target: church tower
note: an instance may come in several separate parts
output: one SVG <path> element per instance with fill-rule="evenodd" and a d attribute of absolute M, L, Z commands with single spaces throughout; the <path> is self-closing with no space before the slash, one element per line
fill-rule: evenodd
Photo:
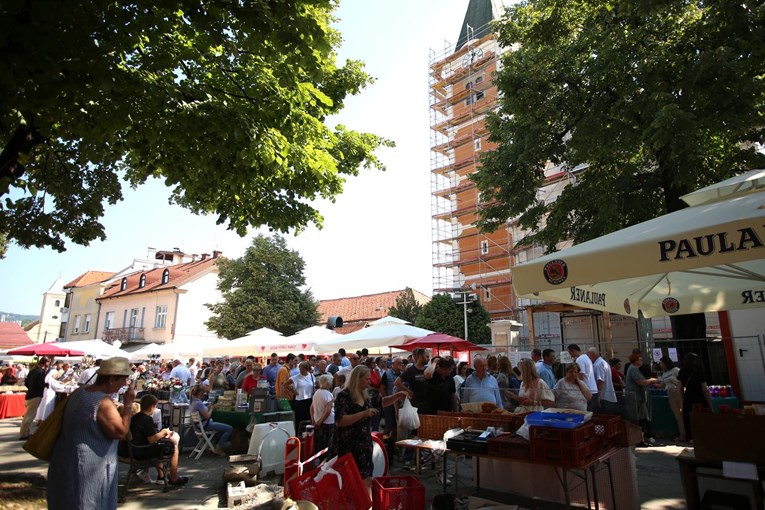
<path fill-rule="evenodd" d="M 488 0 L 470 0 L 455 46 L 447 45 L 440 54 L 431 50 L 429 70 L 431 146 L 431 173 L 433 264 L 433 293 L 456 293 L 460 298 L 476 296 L 494 319 L 511 319 L 515 303 L 511 282 L 511 241 L 508 229 L 499 229 L 493 233 L 480 233 L 475 226 L 481 199 L 475 185 L 469 178 L 480 166 L 479 156 L 482 152 L 497 147 L 487 140 L 486 114 L 497 109 L 497 89 L 493 82 L 503 52 L 489 23 L 501 14 L 499 2 Z"/>

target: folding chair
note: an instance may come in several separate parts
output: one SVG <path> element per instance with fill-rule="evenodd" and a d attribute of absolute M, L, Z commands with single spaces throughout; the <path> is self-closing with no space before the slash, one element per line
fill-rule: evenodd
<path fill-rule="evenodd" d="M 188 457 L 194 457 L 195 459 L 199 459 L 207 448 L 212 453 L 214 453 L 216 449 L 211 441 L 217 432 L 210 432 L 206 431 L 203 425 L 199 412 L 193 411 L 190 414 L 192 424 L 192 428 L 199 441 Z"/>

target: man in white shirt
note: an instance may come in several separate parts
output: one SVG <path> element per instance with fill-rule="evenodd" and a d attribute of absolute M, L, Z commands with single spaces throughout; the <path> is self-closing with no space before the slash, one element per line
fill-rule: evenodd
<path fill-rule="evenodd" d="M 170 374 L 170 378 L 176 378 L 180 380 L 184 385 L 192 386 L 194 382 L 191 377 L 190 371 L 180 359 L 177 359 L 173 361 L 174 367 Z"/>
<path fill-rule="evenodd" d="M 97 359 L 94 365 L 84 370 L 81 374 L 78 381 L 78 385 L 87 387 L 95 383 L 96 375 L 101 363 L 102 359 Z"/>
<path fill-rule="evenodd" d="M 580 368 L 580 378 L 586 383 L 588 388 L 592 394 L 592 398 L 588 403 L 588 411 L 595 411 L 597 407 L 598 395 L 598 387 L 596 383 L 594 371 L 592 362 L 588 356 L 582 354 L 581 350 L 577 344 L 571 344 L 567 346 L 567 350 Z"/>
<path fill-rule="evenodd" d="M 192 381 L 196 382 L 196 377 L 198 372 L 198 368 L 196 364 L 196 361 L 194 357 L 190 357 L 188 364 L 188 368 L 191 375 Z"/>
<path fill-rule="evenodd" d="M 598 388 L 599 401 L 598 406 L 599 411 L 606 413 L 616 413 L 617 400 L 615 392 L 609 363 L 601 357 L 597 347 L 590 347 L 587 352 L 587 357 L 592 361 L 594 374 Z"/>

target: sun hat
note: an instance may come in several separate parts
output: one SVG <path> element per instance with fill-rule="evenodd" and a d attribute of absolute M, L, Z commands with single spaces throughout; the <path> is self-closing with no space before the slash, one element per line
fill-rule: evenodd
<path fill-rule="evenodd" d="M 98 373 L 101 375 L 128 376 L 132 375 L 129 359 L 122 357 L 114 357 L 102 361 Z"/>

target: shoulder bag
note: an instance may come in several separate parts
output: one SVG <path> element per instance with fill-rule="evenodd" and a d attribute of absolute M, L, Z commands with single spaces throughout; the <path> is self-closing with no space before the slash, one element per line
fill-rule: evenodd
<path fill-rule="evenodd" d="M 71 394 L 58 404 L 51 413 L 40 425 L 32 436 L 23 444 L 23 449 L 38 459 L 46 461 L 50 461 L 53 449 L 60 433 L 62 427 L 64 414 L 67 405 L 73 394 Z"/>

